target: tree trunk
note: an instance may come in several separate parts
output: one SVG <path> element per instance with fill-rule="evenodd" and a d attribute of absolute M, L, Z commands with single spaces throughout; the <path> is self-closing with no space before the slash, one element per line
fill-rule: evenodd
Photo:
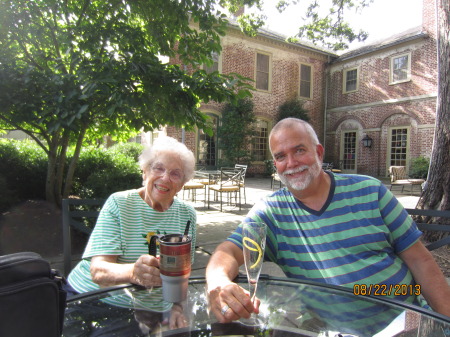
<path fill-rule="evenodd" d="M 69 165 L 68 171 L 66 177 L 64 189 L 62 196 L 63 198 L 67 198 L 69 195 L 71 191 L 73 182 L 73 178 L 76 166 L 77 165 L 82 146 L 83 141 L 87 130 L 87 126 L 83 126 L 79 133 L 75 150 L 71 161 Z"/>
<path fill-rule="evenodd" d="M 450 92 L 449 88 L 450 74 L 450 68 L 449 64 L 450 60 L 449 17 L 450 16 L 449 9 L 450 0 L 437 0 L 437 11 L 438 15 L 437 22 L 438 75 L 438 92 L 436 118 L 436 123 L 433 148 L 430 163 L 430 167 L 425 190 L 420 199 L 417 208 L 422 209 L 429 209 L 450 210 L 450 109 Z"/>
<path fill-rule="evenodd" d="M 56 203 L 60 206 L 62 205 L 62 201 L 63 193 L 62 195 L 63 187 L 63 182 L 66 159 L 67 152 L 70 136 L 70 132 L 67 128 L 63 134 L 61 141 L 61 145 L 58 147 L 60 148 L 58 157 L 57 158 L 56 169 L 55 186 L 55 190 L 57 193 Z"/>
<path fill-rule="evenodd" d="M 58 204 L 57 202 L 56 185 L 56 179 L 55 179 L 57 171 L 57 161 L 58 143 L 59 135 L 54 135 L 47 140 L 48 144 L 48 161 L 46 183 L 46 200 L 56 205 Z"/>

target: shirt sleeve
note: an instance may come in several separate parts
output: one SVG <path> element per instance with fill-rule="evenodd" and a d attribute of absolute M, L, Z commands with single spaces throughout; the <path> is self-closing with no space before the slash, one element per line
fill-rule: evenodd
<path fill-rule="evenodd" d="M 111 195 L 107 200 L 101 210 L 96 224 L 90 237 L 82 258 L 89 258 L 100 255 L 123 255 L 123 251 L 121 243 L 121 238 L 120 211 L 115 196 Z"/>

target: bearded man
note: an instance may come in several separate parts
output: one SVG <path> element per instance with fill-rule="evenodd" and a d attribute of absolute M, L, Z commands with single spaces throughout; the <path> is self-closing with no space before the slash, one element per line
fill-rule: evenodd
<path fill-rule="evenodd" d="M 420 285 L 423 297 L 412 294 L 401 296 L 391 295 L 397 300 L 432 309 L 450 317 L 450 289 L 440 269 L 429 252 L 419 240 L 422 233 L 392 193 L 378 180 L 370 176 L 339 174 L 322 170 L 324 151 L 312 126 L 306 122 L 295 118 L 287 118 L 276 124 L 269 135 L 269 143 L 277 173 L 286 187 L 269 195 L 253 206 L 244 222 L 254 221 L 266 223 L 267 229 L 265 260 L 277 263 L 287 276 L 302 280 L 319 282 L 351 288 L 355 285 Z M 259 312 L 259 300 L 251 302 L 248 292 L 232 281 L 238 274 L 240 265 L 244 263 L 242 247 L 242 226 L 239 226 L 229 238 L 218 246 L 210 260 L 206 270 L 207 286 L 211 310 L 220 322 L 230 322 Z"/>

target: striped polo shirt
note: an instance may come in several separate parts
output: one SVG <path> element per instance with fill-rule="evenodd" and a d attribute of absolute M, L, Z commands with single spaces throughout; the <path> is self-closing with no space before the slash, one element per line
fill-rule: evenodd
<path fill-rule="evenodd" d="M 188 220 L 192 221 L 189 234 L 192 238 L 192 262 L 194 257 L 196 237 L 196 213 L 193 207 L 176 198 L 170 208 L 164 212 L 159 212 L 150 207 L 139 195 L 137 190 L 130 190 L 114 193 L 108 198 L 101 211 L 84 253 L 82 261 L 73 269 L 68 278 L 70 285 L 80 293 L 99 289 L 98 285 L 92 281 L 90 271 L 90 258 L 99 255 L 118 255 L 118 263 L 134 263 L 141 255 L 148 254 L 148 247 L 145 236 L 149 232 L 158 232 L 162 234 L 183 233 Z M 170 304 L 161 300 L 161 288 L 154 288 L 151 295 L 146 300 L 135 298 L 117 298 L 113 304 L 129 307 L 130 303 L 136 307 L 137 302 L 139 307 L 159 311 L 170 309 Z"/>
<path fill-rule="evenodd" d="M 280 189 L 254 205 L 247 219 L 263 220 L 268 227 L 265 255 L 265 259 L 277 263 L 288 277 L 350 287 L 357 285 L 385 284 L 390 285 L 416 285 L 412 275 L 398 254 L 410 247 L 419 240 L 421 233 L 403 207 L 393 195 L 379 180 L 368 176 L 327 173 L 331 176 L 331 186 L 328 198 L 321 210 L 317 211 L 309 208 L 293 196 L 287 188 Z M 239 228 L 227 239 L 242 248 L 241 228 Z M 423 305 L 427 304 L 423 301 L 418 302 L 415 295 L 395 296 L 396 299 Z"/>

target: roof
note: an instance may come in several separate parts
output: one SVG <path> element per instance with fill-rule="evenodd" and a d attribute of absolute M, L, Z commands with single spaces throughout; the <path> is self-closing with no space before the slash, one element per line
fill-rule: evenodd
<path fill-rule="evenodd" d="M 417 26 L 419 27 L 414 27 L 400 33 L 396 34 L 384 39 L 379 40 L 365 46 L 352 50 L 340 55 L 338 58 L 333 61 L 333 63 L 344 61 L 352 58 L 360 56 L 390 47 L 396 45 L 406 42 L 422 38 L 428 37 L 428 33 L 424 31 L 421 26 Z"/>
<path fill-rule="evenodd" d="M 265 37 L 276 41 L 285 43 L 292 46 L 295 46 L 315 51 L 316 52 L 336 57 L 338 55 L 334 51 L 315 45 L 312 43 L 307 41 L 301 40 L 297 42 L 288 42 L 288 36 L 282 34 L 265 28 L 258 28 L 258 36 Z M 228 18 L 229 22 L 229 26 L 241 30 L 239 25 L 234 18 Z"/>

